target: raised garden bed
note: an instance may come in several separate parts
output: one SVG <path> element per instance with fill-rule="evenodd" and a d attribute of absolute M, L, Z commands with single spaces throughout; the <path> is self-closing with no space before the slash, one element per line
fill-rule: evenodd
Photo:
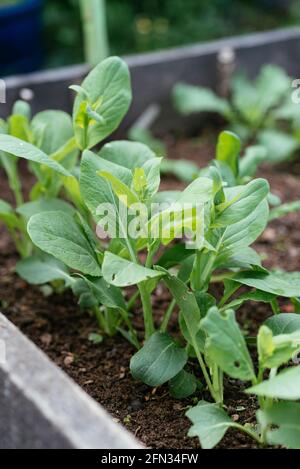
<path fill-rule="evenodd" d="M 138 443 L 116 424 L 122 423 L 146 446 L 156 448 L 199 448 L 199 441 L 186 437 L 189 424 L 183 410 L 193 403 L 193 397 L 179 402 L 169 396 L 167 387 L 152 389 L 132 379 L 129 369 L 129 359 L 133 352 L 126 341 L 118 336 L 107 339 L 100 345 L 92 344 L 88 339 L 90 333 L 95 331 L 95 319 L 80 311 L 70 292 L 48 296 L 46 291 L 36 287 L 29 287 L 13 271 L 17 256 L 6 232 L 1 227 L 0 296 L 2 303 L 1 311 L 14 323 L 95 400 L 104 406 L 113 416 L 115 423 L 110 419 L 31 345 L 1 316 L 0 338 L 8 341 L 7 364 L 0 368 L 0 381 L 1 421 L 9 422 L 6 438 L 0 444 L 4 447 L 115 447 L 130 448 L 138 447 Z M 172 137 L 180 121 L 168 105 L 171 87 L 180 79 L 216 88 L 216 56 L 221 47 L 229 45 L 235 48 L 238 66 L 244 66 L 253 76 L 264 62 L 280 64 L 290 73 L 297 76 L 297 58 L 300 51 L 300 31 L 293 30 L 256 35 L 247 38 L 240 38 L 168 52 L 139 57 L 128 58 L 133 78 L 134 105 L 122 129 L 118 131 L 118 136 L 128 128 L 148 105 L 155 102 L 162 106 L 163 112 L 157 124 L 160 132 L 165 135 L 170 157 L 192 159 L 203 167 L 213 156 L 217 132 L 212 131 L 199 142 L 177 141 Z M 12 102 L 29 89 L 33 92 L 32 108 L 36 111 L 49 107 L 70 110 L 71 99 L 65 92 L 67 85 L 79 80 L 87 68 L 79 67 L 52 74 L 41 74 L 22 79 L 12 78 L 7 81 L 8 103 L 2 110 L 3 116 L 7 115 Z M 290 214 L 286 218 L 272 222 L 256 244 L 256 249 L 267 257 L 264 265 L 269 268 L 280 268 L 289 271 L 300 271 L 299 214 Z M 244 385 L 228 378 L 225 382 L 225 402 L 234 421 L 244 424 L 253 422 L 256 405 L 255 399 L 242 393 Z M 264 167 L 259 174 L 269 180 L 272 191 L 286 202 L 300 198 L 300 184 L 296 175 L 292 175 L 288 166 L 274 168 Z M 239 310 L 238 320 L 252 335 L 258 327 L 271 313 L 268 305 L 249 303 Z M 256 444 L 246 436 L 229 431 L 218 447 L 225 448 L 257 448 Z M 167 290 L 160 288 L 153 299 L 155 319 L 157 326 L 170 300 Z M 176 189 L 181 186 L 175 178 L 166 178 L 161 182 L 164 189 Z M 141 311 L 139 305 L 134 312 L 134 324 L 139 334 L 142 334 Z M 1 184 L 1 198 L 9 200 L 8 188 Z M 32 183 L 25 168 L 23 175 L 28 191 Z M 176 335 L 176 314 L 169 329 Z M 280 304 L 282 311 L 290 312 L 284 301 Z M 43 394 L 44 385 L 51 382 L 48 393 Z M 71 396 L 66 410 L 64 403 L 68 392 Z M 218 288 L 213 286 L 213 293 L 218 297 Z M 185 122 L 188 127 L 193 124 L 193 119 Z M 81 429 L 78 424 L 82 414 Z"/>

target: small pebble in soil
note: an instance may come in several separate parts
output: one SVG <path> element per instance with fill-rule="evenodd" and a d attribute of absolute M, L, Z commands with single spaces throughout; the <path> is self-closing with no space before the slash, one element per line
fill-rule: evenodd
<path fill-rule="evenodd" d="M 72 365 L 74 361 L 74 355 L 70 354 L 68 354 L 64 359 L 64 365 L 67 367 Z"/>
<path fill-rule="evenodd" d="M 41 335 L 40 339 L 43 345 L 47 347 L 51 344 L 52 340 L 52 335 L 48 333 L 45 333 Z"/>

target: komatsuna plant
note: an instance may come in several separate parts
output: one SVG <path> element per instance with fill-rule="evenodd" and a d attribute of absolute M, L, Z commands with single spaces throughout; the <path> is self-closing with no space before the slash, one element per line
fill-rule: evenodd
<path fill-rule="evenodd" d="M 131 102 L 131 91 L 129 71 L 125 63 L 116 56 L 104 61 L 92 70 L 80 86 L 72 86 L 77 95 L 74 105 L 73 118 L 61 111 L 49 110 L 38 113 L 32 119 L 29 105 L 21 101 L 16 102 L 11 115 L 6 121 L 0 121 L 0 163 L 6 173 L 8 182 L 15 199 L 14 207 L 6 201 L 0 199 L 0 218 L 7 226 L 21 256 L 25 258 L 32 253 L 33 246 L 26 232 L 26 223 L 31 215 L 40 211 L 51 210 L 66 210 L 70 212 L 71 207 L 61 200 L 62 193 L 84 217 L 86 209 L 80 196 L 78 177 L 78 163 L 80 152 L 86 148 L 90 148 L 99 143 L 117 128 L 127 111 Z M 36 181 L 29 195 L 29 202 L 24 203 L 21 178 L 19 172 L 19 158 L 27 159 L 29 170 L 34 174 Z"/>
<path fill-rule="evenodd" d="M 212 307 L 208 312 L 205 318 L 201 320 L 201 328 L 206 334 L 204 349 L 210 361 L 218 364 L 219 368 L 230 377 L 253 384 L 244 391 L 256 396 L 258 400 L 257 405 L 256 421 L 242 425 L 232 420 L 223 407 L 206 401 L 200 400 L 196 406 L 189 409 L 186 415 L 192 421 L 192 426 L 189 431 L 189 436 L 199 438 L 202 448 L 210 449 L 217 445 L 229 428 L 246 433 L 260 445 L 280 445 L 293 449 L 300 449 L 300 428 L 299 419 L 300 405 L 298 401 L 300 397 L 299 385 L 300 375 L 300 365 L 294 365 L 290 360 L 297 358 L 300 348 L 300 320 L 298 314 L 281 314 L 271 317 L 259 329 L 256 341 L 258 360 L 257 368 L 253 363 L 244 337 L 236 321 L 234 311 Z"/>
<path fill-rule="evenodd" d="M 128 110 L 131 100 L 130 76 L 127 65 L 120 58 L 112 57 L 104 61 L 92 70 L 80 87 L 73 87 L 78 95 L 74 102 L 73 119 L 67 114 L 60 111 L 44 111 L 31 118 L 28 103 L 16 102 L 12 114 L 6 122 L 1 121 L 0 150 L 1 164 L 6 172 L 9 185 L 15 197 L 14 206 L 3 200 L 0 201 L 0 218 L 6 225 L 23 260 L 17 264 L 16 271 L 27 281 L 34 284 L 50 283 L 56 287 L 64 285 L 72 288 L 75 294 L 79 296 L 79 302 L 81 306 L 95 311 L 102 330 L 109 334 L 114 333 L 122 321 L 119 314 L 115 314 L 115 309 L 127 311 L 123 297 L 117 289 L 109 288 L 110 300 L 102 279 L 95 290 L 87 283 L 70 275 L 70 268 L 62 261 L 48 254 L 42 253 L 32 242 L 27 231 L 28 220 L 35 214 L 59 211 L 62 221 L 66 218 L 74 228 L 73 236 L 78 235 L 84 246 L 91 250 L 90 243 L 96 242 L 93 228 L 90 224 L 90 216 L 89 211 L 82 198 L 79 185 L 80 159 L 82 150 L 93 147 L 115 130 Z M 33 172 L 36 181 L 29 195 L 29 202 L 24 202 L 19 171 L 19 158 L 27 160 L 29 170 Z M 108 320 L 103 319 L 101 308 L 111 308 Z M 93 271 L 90 265 L 89 274 Z M 71 259 L 69 264 L 74 265 Z"/>
<path fill-rule="evenodd" d="M 211 112 L 219 114 L 228 122 L 231 130 L 241 136 L 244 141 L 252 141 L 267 148 L 266 161 L 277 163 L 290 157 L 299 147 L 299 138 L 297 134 L 297 127 L 299 130 L 299 104 L 292 101 L 293 90 L 292 85 L 292 79 L 279 67 L 272 65 L 265 65 L 255 81 L 250 81 L 245 74 L 236 74 L 231 80 L 231 95 L 230 99 L 221 98 L 210 89 L 181 83 L 175 86 L 173 92 L 173 101 L 178 111 L 185 115 L 202 112 Z M 289 123 L 290 131 L 286 132 L 280 122 Z"/>
<path fill-rule="evenodd" d="M 113 309 L 127 326 L 126 331 L 118 325 L 123 334 L 138 346 L 128 310 L 122 299 L 121 289 L 136 285 L 143 309 L 146 343 L 131 360 L 132 375 L 153 387 L 169 382 L 171 391 L 176 397 L 192 394 L 200 385 L 198 379 L 184 369 L 189 356 L 197 359 L 207 388 L 216 403 L 223 404 L 223 370 L 205 351 L 206 332 L 201 327 L 201 321 L 211 306 L 216 305 L 216 300 L 208 291 L 212 282 L 217 280 L 224 284 L 224 293 L 218 304 L 219 309 L 237 308 L 247 300 L 268 302 L 275 313 L 279 312 L 277 297 L 297 298 L 299 291 L 299 277 L 288 274 L 269 273 L 262 267 L 260 257 L 250 246 L 263 231 L 268 221 L 268 182 L 262 179 L 255 179 L 246 184 L 227 187 L 217 167 L 210 166 L 182 192 L 158 192 L 160 177 L 159 173 L 160 159 L 143 144 L 122 141 L 106 144 L 98 154 L 85 149 L 80 166 L 80 189 L 81 195 L 97 227 L 97 238 L 94 234 L 93 226 L 56 211 L 31 216 L 28 226 L 29 235 L 36 246 L 65 264 L 78 275 L 105 307 L 105 311 L 98 311 L 99 322 L 105 324 Z M 151 294 L 162 279 L 174 297 L 160 326 L 156 326 L 152 312 Z M 169 321 L 176 302 L 180 309 L 179 324 L 186 346 L 182 347 L 167 332 Z M 169 246 L 178 236 L 182 242 Z M 241 291 L 241 286 L 248 286 L 251 291 Z M 157 258 L 158 251 L 164 248 L 163 255 Z M 184 234 L 187 245 L 182 240 Z"/>
<path fill-rule="evenodd" d="M 220 172 L 224 183 L 229 187 L 249 182 L 256 174 L 261 163 L 266 160 L 267 150 L 263 145 L 253 145 L 246 148 L 242 157 L 241 152 L 242 144 L 240 139 L 237 135 L 230 131 L 224 131 L 219 134 L 216 150 L 216 154 L 215 159 L 211 161 L 211 165 L 216 166 Z M 269 217 L 269 221 L 283 216 L 296 211 L 300 211 L 300 204 L 299 200 L 283 204 L 278 196 L 270 193 L 268 197 L 269 204 L 274 207 L 270 212 Z"/>

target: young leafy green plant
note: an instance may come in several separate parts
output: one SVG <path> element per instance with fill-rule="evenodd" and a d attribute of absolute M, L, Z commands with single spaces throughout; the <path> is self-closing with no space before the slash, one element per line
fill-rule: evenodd
<path fill-rule="evenodd" d="M 299 419 L 300 405 L 297 401 L 300 397 L 299 385 L 300 375 L 300 366 L 291 366 L 278 373 L 278 369 L 287 363 L 300 352 L 300 319 L 298 314 L 280 314 L 269 319 L 260 327 L 257 337 L 258 367 L 257 373 L 246 346 L 245 339 L 235 319 L 234 311 L 230 310 L 221 311 L 214 307 L 208 311 L 206 316 L 201 322 L 201 329 L 206 333 L 206 338 L 204 348 L 211 361 L 217 364 L 222 371 L 232 378 L 252 382 L 252 386 L 246 390 L 246 394 L 255 394 L 258 398 L 259 409 L 257 413 L 257 425 L 251 424 L 242 425 L 232 420 L 221 406 L 201 400 L 198 405 L 188 410 L 187 415 L 193 424 L 189 432 L 190 437 L 198 436 L 203 449 L 210 449 L 217 445 L 228 429 L 232 428 L 245 433 L 261 445 L 272 444 L 285 446 L 289 448 L 300 448 L 300 430 Z M 267 372 L 269 378 L 264 380 Z"/>
<path fill-rule="evenodd" d="M 0 200 L 0 218 L 7 226 L 21 256 L 26 258 L 32 251 L 32 245 L 26 233 L 27 215 L 47 210 L 65 210 L 66 204 L 58 199 L 62 191 L 83 216 L 86 210 L 80 195 L 78 179 L 78 157 L 81 150 L 91 147 L 99 143 L 117 128 L 127 111 L 131 102 L 130 75 L 126 64 L 120 58 L 112 57 L 104 61 L 93 69 L 80 86 L 71 87 L 78 93 L 74 104 L 73 123 L 70 116 L 64 112 L 51 110 L 38 113 L 32 119 L 29 104 L 18 100 L 9 119 L 0 123 L 0 163 L 6 173 L 9 185 L 15 197 L 15 208 L 5 201 Z M 28 169 L 34 174 L 36 181 L 30 193 L 30 203 L 24 203 L 20 176 L 18 170 L 18 158 L 28 159 Z"/>
<path fill-rule="evenodd" d="M 15 208 L 4 200 L 0 200 L 0 219 L 7 227 L 20 255 L 25 258 L 32 253 L 32 245 L 26 231 L 26 223 L 28 215 L 40 210 L 45 210 L 59 207 L 63 210 L 72 209 L 66 203 L 56 198 L 62 179 L 71 177 L 70 171 L 76 162 L 77 154 L 73 151 L 68 162 L 60 162 L 51 157 L 52 150 L 56 151 L 68 136 L 72 134 L 71 120 L 67 114 L 57 111 L 48 111 L 37 114 L 30 123 L 30 109 L 27 103 L 18 101 L 14 106 L 12 115 L 8 118 L 7 122 L 1 121 L 0 148 L 0 162 L 6 174 L 9 185 L 15 200 Z M 18 168 L 18 157 L 26 159 L 30 168 L 35 175 L 38 181 L 31 191 L 29 203 L 24 203 L 21 180 Z M 58 125 L 58 130 L 53 124 Z"/>
<path fill-rule="evenodd" d="M 6 225 L 23 260 L 17 264 L 16 270 L 27 281 L 34 284 L 41 284 L 50 282 L 55 286 L 64 285 L 71 288 L 78 297 L 80 306 L 94 311 L 98 319 L 101 329 L 108 334 L 113 334 L 125 320 L 129 324 L 127 306 L 119 289 L 108 286 L 101 276 L 101 270 L 98 260 L 104 255 L 97 246 L 98 241 L 94 233 L 94 227 L 90 222 L 90 213 L 82 198 L 79 182 L 80 170 L 78 164 L 80 152 L 99 143 L 115 130 L 128 110 L 131 100 L 130 74 L 127 66 L 120 58 L 112 57 L 104 61 L 94 68 L 80 86 L 73 87 L 78 94 L 74 104 L 73 121 L 69 115 L 60 111 L 45 111 L 38 114 L 31 120 L 29 105 L 19 101 L 14 105 L 13 113 L 6 122 L 1 122 L 0 149 L 1 164 L 6 172 L 10 187 L 15 196 L 15 208 L 4 200 L 0 200 L 0 218 Z M 52 237 L 59 233 L 66 236 L 65 245 L 60 248 L 58 243 L 54 253 L 50 243 L 43 254 L 32 241 L 27 231 L 28 220 L 39 214 L 45 231 L 48 221 L 48 212 L 53 224 L 54 230 Z M 24 203 L 21 185 L 21 178 L 18 171 L 19 158 L 25 159 L 37 180 L 29 195 L 29 202 Z M 137 345 L 135 334 L 129 332 L 132 341 Z M 80 266 L 87 278 L 80 278 Z M 75 277 L 72 268 L 79 271 Z M 60 198 L 62 196 L 68 199 L 70 203 Z"/>
<path fill-rule="evenodd" d="M 274 65 L 266 65 L 261 70 L 256 80 L 252 82 L 243 74 L 238 74 L 233 77 L 231 84 L 231 96 L 230 100 L 219 97 L 212 90 L 182 83 L 178 83 L 173 90 L 173 100 L 178 111 L 185 115 L 197 112 L 211 112 L 219 114 L 230 124 L 230 129 L 242 137 L 244 141 L 253 141 L 267 148 L 266 161 L 276 163 L 290 157 L 299 146 L 299 138 L 291 133 L 284 132 L 280 127 L 280 122 L 284 120 L 292 124 L 299 113 L 299 105 L 291 102 L 292 86 L 292 80 L 283 69 Z"/>
<path fill-rule="evenodd" d="M 188 354 L 197 359 L 207 387 L 215 403 L 223 403 L 223 371 L 205 350 L 205 332 L 199 325 L 211 306 L 216 305 L 216 299 L 207 291 L 214 279 L 224 283 L 224 292 L 218 306 L 221 310 L 229 308 L 238 308 L 247 300 L 269 303 L 274 313 L 279 313 L 277 297 L 282 296 L 294 299 L 299 296 L 299 274 L 291 274 L 269 273 L 262 267 L 260 257 L 250 246 L 263 231 L 267 224 L 269 211 L 268 206 L 269 185 L 264 179 L 254 179 L 247 184 L 230 187 L 226 185 L 217 166 L 211 166 L 202 171 L 200 175 L 184 192 L 204 205 L 201 237 L 195 240 L 191 250 L 179 243 L 167 249 L 156 263 L 156 269 L 163 274 L 162 279 L 174 297 L 166 313 L 160 329 L 131 360 L 131 370 L 134 376 L 150 385 L 154 382 L 153 373 L 156 377 L 155 385 L 164 384 L 167 377 L 161 373 L 160 354 L 169 355 L 169 371 L 178 372 L 177 359 L 172 360 L 172 355 L 167 344 L 163 350 L 158 345 L 164 338 L 174 305 L 178 304 L 180 310 L 179 321 L 180 328 L 187 345 Z M 250 376 L 250 371 L 237 369 L 237 377 L 244 378 Z M 255 290 L 246 293 L 240 290 L 240 286 L 247 286 Z M 111 270 L 117 277 L 117 269 L 113 266 Z M 110 284 L 114 279 L 106 277 Z M 149 366 L 150 356 L 153 366 Z M 127 263 L 127 272 L 131 266 Z M 153 347 L 153 340 L 158 341 Z M 173 274 L 175 267 L 177 274 Z"/>
<path fill-rule="evenodd" d="M 267 149 L 261 145 L 248 146 L 245 151 L 243 156 L 240 157 L 241 142 L 238 136 L 232 132 L 228 131 L 224 131 L 219 134 L 216 150 L 216 158 L 210 163 L 217 167 L 221 174 L 224 181 L 228 187 L 248 182 L 254 177 L 260 164 L 266 160 Z M 278 196 L 270 193 L 268 197 L 269 204 L 275 206 L 271 211 L 269 217 L 269 221 L 300 210 L 300 200 L 282 204 Z"/>

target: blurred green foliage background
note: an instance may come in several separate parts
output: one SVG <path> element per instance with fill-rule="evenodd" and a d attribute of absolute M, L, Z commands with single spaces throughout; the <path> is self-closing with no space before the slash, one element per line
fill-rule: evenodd
<path fill-rule="evenodd" d="M 171 47 L 228 36 L 298 24 L 300 20 L 300 0 L 107 0 L 106 4 L 110 54 L 123 54 L 147 51 Z M 47 59 L 46 66 L 51 67 L 84 61 L 81 20 L 78 0 L 46 0 L 44 16 Z"/>

